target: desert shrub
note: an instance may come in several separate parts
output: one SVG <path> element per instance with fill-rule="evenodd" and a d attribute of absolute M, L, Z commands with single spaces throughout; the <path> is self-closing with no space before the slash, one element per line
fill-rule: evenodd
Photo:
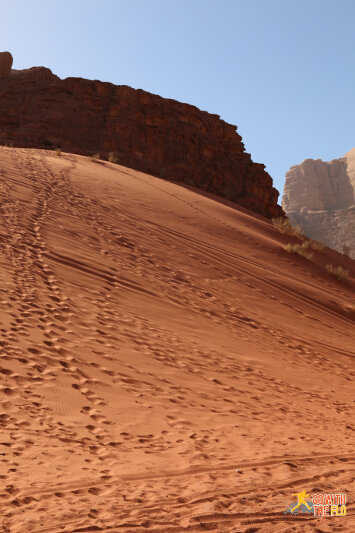
<path fill-rule="evenodd" d="M 114 151 L 109 153 L 108 158 L 109 162 L 111 162 L 117 164 L 119 161 L 119 155 L 117 151 Z"/>
<path fill-rule="evenodd" d="M 280 231 L 280 232 L 288 235 L 292 235 L 298 237 L 302 237 L 303 235 L 301 226 L 297 225 L 298 226 L 292 226 L 288 218 L 279 217 L 277 218 L 273 218 L 272 221 L 274 227 Z"/>
<path fill-rule="evenodd" d="M 100 159 L 100 154 L 98 153 L 96 153 L 91 156 L 91 160 L 94 161 Z"/>
<path fill-rule="evenodd" d="M 349 271 L 345 269 L 341 266 L 336 267 L 330 264 L 326 265 L 326 270 L 332 275 L 339 281 L 346 281 L 349 277 Z"/>
<path fill-rule="evenodd" d="M 320 251 L 324 249 L 325 245 L 322 243 L 317 241 L 311 240 L 310 243 L 312 249 L 316 251 Z"/>
<path fill-rule="evenodd" d="M 59 148 L 55 148 L 55 152 L 57 156 L 61 156 L 62 150 Z"/>
<path fill-rule="evenodd" d="M 343 254 L 349 257 L 350 257 L 350 252 L 351 250 L 349 246 L 345 244 L 344 243 L 342 250 L 343 250 Z"/>
<path fill-rule="evenodd" d="M 307 259 L 311 259 L 313 255 L 313 254 L 309 249 L 310 244 L 309 241 L 305 241 L 301 244 L 296 244 L 288 243 L 285 247 L 286 251 L 290 253 L 294 253 L 299 255 Z"/>

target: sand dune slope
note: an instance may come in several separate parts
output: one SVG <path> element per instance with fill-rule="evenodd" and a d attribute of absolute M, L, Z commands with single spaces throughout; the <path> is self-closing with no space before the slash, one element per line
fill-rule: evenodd
<path fill-rule="evenodd" d="M 1 531 L 14 533 L 43 532 L 185 532 L 209 531 L 237 533 L 302 531 L 306 532 L 353 531 L 350 517 L 328 518 L 284 514 L 296 491 L 348 493 L 348 514 L 353 513 L 354 473 L 354 365 L 353 354 L 355 302 L 353 278 L 341 285 L 323 268 L 329 263 L 352 269 L 353 261 L 327 249 L 315 253 L 312 262 L 286 252 L 282 246 L 291 239 L 278 233 L 267 220 L 184 187 L 122 167 L 73 155 L 0 147 L 0 358 L 0 478 Z"/>

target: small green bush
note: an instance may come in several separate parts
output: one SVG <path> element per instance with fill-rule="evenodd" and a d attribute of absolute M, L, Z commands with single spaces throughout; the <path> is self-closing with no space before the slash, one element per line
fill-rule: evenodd
<path fill-rule="evenodd" d="M 350 247 L 348 245 L 344 244 L 343 247 L 343 254 L 349 257 L 350 257 L 350 253 L 351 251 Z"/>
<path fill-rule="evenodd" d="M 316 251 L 320 251 L 324 249 L 325 245 L 322 243 L 317 241 L 311 240 L 310 243 L 312 249 Z"/>
<path fill-rule="evenodd" d="M 57 156 L 61 156 L 62 150 L 59 148 L 55 148 L 55 152 Z"/>
<path fill-rule="evenodd" d="M 280 217 L 276 218 L 273 218 L 272 221 L 274 227 L 284 234 L 291 235 L 301 238 L 303 235 L 301 226 L 297 225 L 296 227 L 292 226 L 288 218 Z"/>
<path fill-rule="evenodd" d="M 117 164 L 119 161 L 119 153 L 116 151 L 112 151 L 114 152 L 110 152 L 108 156 L 108 160 L 109 162 Z"/>
<path fill-rule="evenodd" d="M 288 243 L 285 247 L 286 251 L 289 253 L 294 253 L 299 255 L 307 259 L 311 259 L 313 255 L 313 254 L 309 249 L 310 244 L 309 241 L 305 241 L 301 244 L 294 244 Z"/>
<path fill-rule="evenodd" d="M 345 269 L 341 266 L 336 267 L 330 264 L 326 265 L 326 270 L 332 275 L 339 281 L 346 281 L 349 277 L 349 271 Z"/>

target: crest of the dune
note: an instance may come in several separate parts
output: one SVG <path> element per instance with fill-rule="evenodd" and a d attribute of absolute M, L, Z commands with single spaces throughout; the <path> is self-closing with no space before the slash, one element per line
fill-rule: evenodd
<path fill-rule="evenodd" d="M 4 78 L 9 76 L 10 74 L 13 61 L 12 55 L 8 52 L 7 51 L 5 52 L 0 52 L 0 78 Z"/>
<path fill-rule="evenodd" d="M 250 155 L 245 150 L 236 126 L 224 122 L 219 116 L 202 111 L 193 106 L 125 86 L 119 86 L 95 80 L 76 78 L 59 79 L 49 69 L 38 67 L 20 71 L 12 71 L 11 75 L 0 82 L 0 143 L 19 147 L 50 148 L 58 147 L 65 151 L 85 155 L 100 153 L 102 158 L 107 159 L 110 153 L 114 153 L 114 160 L 125 166 L 163 178 L 183 182 L 226 198 L 267 217 L 277 216 L 283 213 L 281 207 L 277 204 L 278 192 L 273 186 L 272 179 L 265 169 L 265 165 L 253 162 Z"/>
<path fill-rule="evenodd" d="M 282 203 L 284 210 L 292 223 L 301 225 L 308 236 L 318 240 L 330 247 L 355 258 L 355 147 L 341 158 L 326 162 L 319 160 L 307 159 L 303 163 L 294 166 L 287 172 Z"/>

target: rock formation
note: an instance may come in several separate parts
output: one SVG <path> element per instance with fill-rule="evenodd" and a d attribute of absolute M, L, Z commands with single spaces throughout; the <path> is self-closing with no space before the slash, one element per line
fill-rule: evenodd
<path fill-rule="evenodd" d="M 0 78 L 8 77 L 10 74 L 13 61 L 12 55 L 8 52 L 1 52 L 0 55 Z"/>
<path fill-rule="evenodd" d="M 300 224 L 307 235 L 342 253 L 347 253 L 350 257 L 355 258 L 355 148 L 342 157 L 329 162 L 324 162 L 320 160 L 307 159 L 301 164 L 294 166 L 287 172 L 282 203 L 284 209 L 292 224 Z"/>
<path fill-rule="evenodd" d="M 87 155 L 99 152 L 104 159 L 111 152 L 117 152 L 119 164 L 163 178 L 181 181 L 224 197 L 267 217 L 279 216 L 283 213 L 281 207 L 277 205 L 278 192 L 272 185 L 272 181 L 263 164 L 254 163 L 246 152 L 236 127 L 225 122 L 218 116 L 200 110 L 195 107 L 125 86 L 77 78 L 60 79 L 47 68 L 35 67 L 24 71 L 13 71 L 9 77 L 0 80 L 0 143 L 23 147 L 52 148 L 59 147 L 64 151 Z"/>

